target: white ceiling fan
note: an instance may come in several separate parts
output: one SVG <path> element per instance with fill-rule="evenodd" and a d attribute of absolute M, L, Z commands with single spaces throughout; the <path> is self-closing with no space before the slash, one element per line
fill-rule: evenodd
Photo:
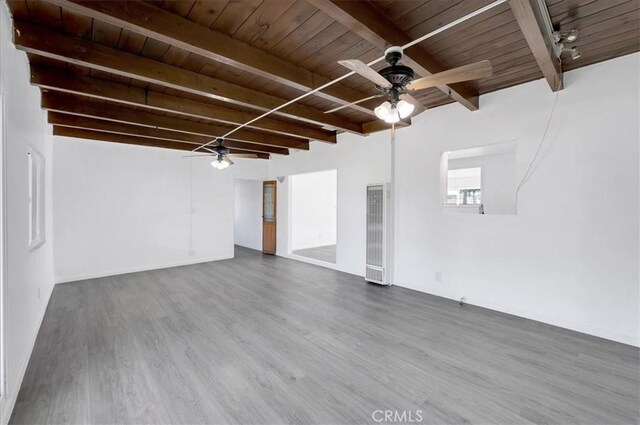
<path fill-rule="evenodd" d="M 443 85 L 489 77 L 493 74 L 491 62 L 486 60 L 459 67 L 414 80 L 414 71 L 410 67 L 399 64 L 403 56 L 403 51 L 401 47 L 396 46 L 388 48 L 385 52 L 385 59 L 390 65 L 378 72 L 371 68 L 363 62 L 356 59 L 339 61 L 338 63 L 373 82 L 381 93 L 329 110 L 324 113 L 332 113 L 347 107 L 372 99 L 386 97 L 385 101 L 374 110 L 377 117 L 389 123 L 396 123 L 410 115 L 415 109 L 422 111 L 426 109 L 421 103 L 410 94 L 422 90 Z"/>

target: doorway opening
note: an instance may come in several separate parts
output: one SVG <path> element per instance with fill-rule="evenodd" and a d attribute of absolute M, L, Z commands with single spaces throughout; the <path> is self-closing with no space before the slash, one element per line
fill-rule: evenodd
<path fill-rule="evenodd" d="M 290 252 L 294 255 L 334 264 L 336 263 L 337 236 L 337 169 L 324 171 L 291 176 L 291 239 Z"/>
<path fill-rule="evenodd" d="M 262 250 L 262 194 L 263 184 L 262 180 L 238 179 L 234 179 L 234 244 L 240 246 L 256 250 Z"/>

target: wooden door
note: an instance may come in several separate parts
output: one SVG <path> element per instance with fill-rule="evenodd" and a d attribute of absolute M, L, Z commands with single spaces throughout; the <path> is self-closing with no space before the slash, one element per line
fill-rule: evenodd
<path fill-rule="evenodd" d="M 276 226 L 277 188 L 277 182 L 273 180 L 263 182 L 263 246 L 263 253 L 275 255 L 276 251 Z"/>

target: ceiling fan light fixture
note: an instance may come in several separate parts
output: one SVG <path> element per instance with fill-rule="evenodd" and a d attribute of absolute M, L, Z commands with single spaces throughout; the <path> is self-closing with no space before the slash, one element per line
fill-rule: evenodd
<path fill-rule="evenodd" d="M 389 101 L 386 101 L 376 108 L 375 108 L 374 112 L 378 118 L 383 120 L 388 123 L 396 123 L 400 121 L 400 115 L 396 106 L 391 104 Z"/>
<path fill-rule="evenodd" d="M 415 107 L 413 104 L 404 100 L 400 100 L 397 105 L 397 108 L 400 118 L 404 119 L 411 115 Z"/>
<path fill-rule="evenodd" d="M 387 101 L 385 101 L 379 106 L 374 109 L 375 114 L 379 119 L 386 120 L 386 119 L 390 112 L 391 108 L 391 103 Z"/>
<path fill-rule="evenodd" d="M 384 121 L 388 123 L 395 123 L 399 122 L 401 118 L 398 110 L 396 106 L 392 106 L 387 115 Z"/>
<path fill-rule="evenodd" d="M 217 159 L 213 161 L 212 160 L 211 164 L 213 167 L 219 170 L 222 170 L 228 167 L 229 165 L 227 162 Z"/>
<path fill-rule="evenodd" d="M 396 104 L 392 104 L 388 101 L 385 101 L 379 106 L 373 110 L 378 118 L 383 120 L 388 123 L 396 123 L 410 115 L 415 106 L 408 102 L 404 101 L 400 101 Z"/>
<path fill-rule="evenodd" d="M 225 155 L 218 155 L 218 156 L 215 160 L 211 162 L 211 165 L 215 168 L 219 170 L 222 170 L 228 167 L 234 163 Z"/>

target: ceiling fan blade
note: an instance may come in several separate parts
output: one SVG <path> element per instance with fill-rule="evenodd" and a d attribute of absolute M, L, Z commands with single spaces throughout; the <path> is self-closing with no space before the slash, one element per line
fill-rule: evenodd
<path fill-rule="evenodd" d="M 259 157 L 255 154 L 249 154 L 251 153 L 246 154 L 233 153 L 229 154 L 227 156 L 235 158 L 252 158 L 254 159 Z"/>
<path fill-rule="evenodd" d="M 427 108 L 419 101 L 408 93 L 405 93 L 400 97 L 404 100 L 414 105 L 414 115 L 426 111 Z"/>
<path fill-rule="evenodd" d="M 258 155 L 250 153 L 245 154 L 237 153 L 230 153 L 224 156 L 227 156 L 225 157 L 244 158 L 248 158 L 253 159 L 258 158 Z M 219 155 L 217 154 L 203 154 L 201 155 L 186 155 L 182 157 L 185 158 L 196 157 L 205 158 L 216 157 Z"/>
<path fill-rule="evenodd" d="M 388 88 L 392 86 L 390 82 L 373 69 L 368 66 L 363 62 L 354 58 L 353 60 L 344 60 L 338 61 L 339 64 L 355 72 L 373 82 L 379 86 L 383 87 Z"/>
<path fill-rule="evenodd" d="M 198 155 L 188 155 L 182 156 L 183 158 L 198 157 L 207 157 L 216 156 L 217 154 L 202 154 Z"/>
<path fill-rule="evenodd" d="M 372 96 L 344 105 L 340 106 L 330 110 L 324 112 L 325 114 L 332 113 L 345 108 L 364 102 L 372 99 L 377 98 L 384 96 L 384 94 L 380 94 Z"/>
<path fill-rule="evenodd" d="M 407 90 L 420 90 L 433 87 L 465 81 L 479 79 L 488 77 L 493 74 L 492 66 L 490 60 L 486 60 L 455 68 L 415 80 L 407 86 Z"/>

